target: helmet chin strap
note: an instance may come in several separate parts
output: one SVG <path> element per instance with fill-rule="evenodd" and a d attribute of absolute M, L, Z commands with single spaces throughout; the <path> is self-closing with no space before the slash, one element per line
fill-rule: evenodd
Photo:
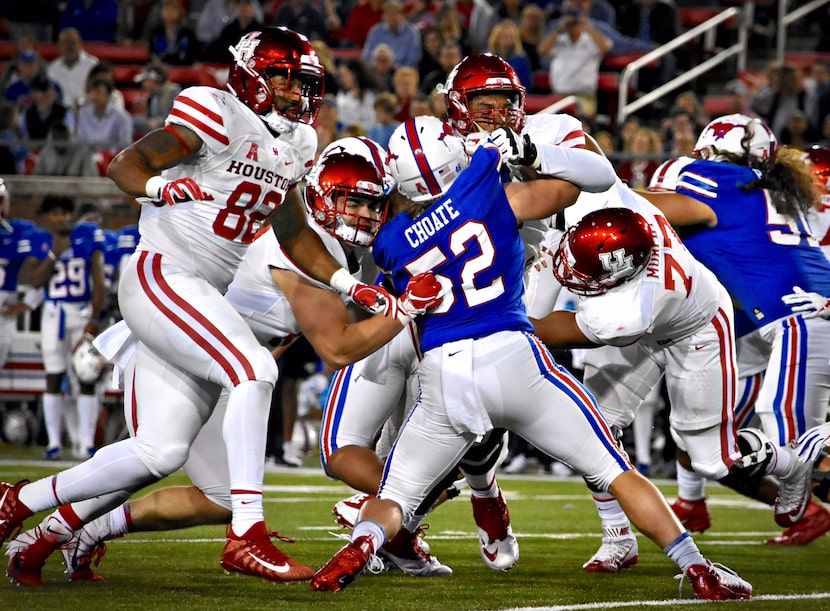
<path fill-rule="evenodd" d="M 272 131 L 282 134 L 287 134 L 293 132 L 297 126 L 297 122 L 291 121 L 279 114 L 276 110 L 273 109 L 266 113 L 259 116 Z"/>

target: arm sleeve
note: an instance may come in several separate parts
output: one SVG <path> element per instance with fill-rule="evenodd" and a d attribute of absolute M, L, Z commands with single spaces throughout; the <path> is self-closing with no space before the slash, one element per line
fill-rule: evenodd
<path fill-rule="evenodd" d="M 570 181 L 584 191 L 593 192 L 600 192 L 608 190 L 616 181 L 617 177 L 613 167 L 608 159 L 603 156 L 588 150 L 547 144 L 537 144 L 537 152 L 541 159 L 541 164 L 538 170 L 540 174 Z"/>

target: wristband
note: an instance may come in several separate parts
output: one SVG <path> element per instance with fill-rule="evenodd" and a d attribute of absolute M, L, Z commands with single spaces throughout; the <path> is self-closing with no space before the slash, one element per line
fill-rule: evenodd
<path fill-rule="evenodd" d="M 328 283 L 333 288 L 344 294 L 349 295 L 351 291 L 358 282 L 349 274 L 347 270 L 341 267 L 332 275 Z"/>
<path fill-rule="evenodd" d="M 145 186 L 145 192 L 147 196 L 153 199 L 159 199 L 161 189 L 168 181 L 160 176 L 153 176 L 147 180 Z"/>
<path fill-rule="evenodd" d="M 54 251 L 50 249 L 47 254 L 47 256 L 52 262 L 56 262 L 58 260 L 58 256 L 54 253 Z"/>

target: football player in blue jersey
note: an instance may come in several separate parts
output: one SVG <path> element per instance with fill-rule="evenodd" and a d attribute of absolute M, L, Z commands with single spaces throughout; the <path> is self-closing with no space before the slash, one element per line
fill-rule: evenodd
<path fill-rule="evenodd" d="M 763 440 L 760 454 L 781 484 L 775 504 L 776 523 L 789 528 L 783 535 L 786 540 L 799 540 L 799 522 L 810 504 L 810 467 L 799 463 L 788 445 L 808 429 L 825 421 L 830 395 L 830 325 L 793 312 L 781 298 L 793 292 L 793 286 L 824 295 L 830 294 L 830 264 L 812 235 L 809 220 L 819 201 L 803 151 L 777 145 L 774 135 L 761 120 L 738 114 L 719 117 L 704 128 L 694 150 L 697 160 L 685 167 L 679 176 L 675 193 L 650 193 L 647 197 L 661 209 L 672 223 L 679 226 L 694 225 L 683 240 L 694 256 L 712 270 L 732 296 L 737 309 L 742 311 L 770 348 L 770 355 L 755 409 L 768 440 Z"/>
<path fill-rule="evenodd" d="M 51 274 L 47 282 L 41 322 L 42 350 L 46 375 L 46 391 L 43 396 L 44 419 L 48 437 L 48 446 L 44 459 L 56 460 L 61 458 L 62 419 L 71 411 L 64 404 L 62 388 L 67 373 L 71 371 L 71 356 L 74 349 L 86 335 L 97 335 L 105 291 L 103 264 L 104 235 L 97 224 L 85 222 L 73 226 L 74 203 L 69 197 L 49 196 L 42 203 L 39 211 L 44 227 L 49 233 L 49 249 L 46 257 L 51 263 Z M 79 381 L 79 393 L 77 399 L 77 437 L 72 441 L 85 456 L 94 454 L 94 438 L 100 404 L 95 392 L 95 383 Z M 71 435 L 74 422 L 70 414 L 68 421 Z"/>
<path fill-rule="evenodd" d="M 497 426 L 516 432 L 548 454 L 569 464 L 600 489 L 613 491 L 636 526 L 663 549 L 690 580 L 698 598 L 715 599 L 750 598 L 753 587 L 735 574 L 715 567 L 702 556 L 691 537 L 682 528 L 659 491 L 635 469 L 615 441 L 591 394 L 556 362 L 534 334 L 523 303 L 524 247 L 518 232 L 522 220 L 549 216 L 572 204 L 580 192 L 574 184 L 556 179 L 501 185 L 498 175 L 503 161 L 497 146 L 485 141 L 468 162 L 463 141 L 446 124 L 433 117 L 416 117 L 401 124 L 392 135 L 388 153 L 392 174 L 409 206 L 380 229 L 373 252 L 377 262 L 400 291 L 414 274 L 431 270 L 444 288 L 443 301 L 431 314 L 418 321 L 423 359 L 418 370 L 422 393 L 404 424 L 388 458 L 378 495 L 364 504 L 350 541 L 311 579 L 313 591 L 341 591 L 366 569 L 374 552 L 396 533 L 428 493 L 475 441 Z"/>

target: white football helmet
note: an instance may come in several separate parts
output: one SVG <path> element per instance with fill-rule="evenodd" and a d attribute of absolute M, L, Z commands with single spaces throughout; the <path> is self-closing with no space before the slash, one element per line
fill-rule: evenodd
<path fill-rule="evenodd" d="M 427 202 L 444 194 L 469 162 L 463 139 L 455 134 L 450 126 L 439 119 L 431 116 L 418 116 L 407 120 L 395 129 L 390 139 L 388 150 L 389 167 L 401 193 L 414 202 Z"/>
<path fill-rule="evenodd" d="M 93 384 L 97 382 L 101 376 L 106 363 L 106 361 L 93 345 L 91 336 L 85 336 L 72 353 L 72 365 L 79 381 L 84 384 Z"/>
<path fill-rule="evenodd" d="M 687 165 L 696 160 L 692 157 L 686 156 L 682 156 L 676 158 L 670 159 L 662 163 L 655 171 L 651 177 L 646 191 L 655 192 L 675 192 L 679 176 L 682 171 Z"/>
<path fill-rule="evenodd" d="M 324 148 L 319 157 L 318 162 L 328 156 L 337 153 L 347 153 L 360 156 L 376 166 L 383 179 L 385 192 L 387 196 L 395 186 L 395 181 L 390 172 L 386 151 L 380 144 L 366 137 L 344 137 L 334 141 Z"/>
<path fill-rule="evenodd" d="M 713 120 L 703 129 L 696 143 L 694 152 L 697 158 L 715 161 L 720 161 L 724 159 L 723 155 L 729 153 L 740 156 L 746 155 L 759 160 L 765 160 L 773 156 L 777 147 L 777 141 L 770 128 L 759 119 L 740 114 L 732 114 L 719 117 Z"/>

